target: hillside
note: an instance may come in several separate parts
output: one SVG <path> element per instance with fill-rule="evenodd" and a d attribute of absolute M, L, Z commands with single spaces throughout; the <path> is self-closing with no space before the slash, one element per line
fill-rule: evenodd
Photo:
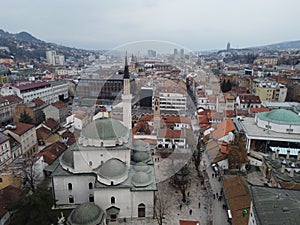
<path fill-rule="evenodd" d="M 48 43 L 37 38 L 27 32 L 22 32 L 14 34 L 5 31 L 0 28 L 0 58 L 13 58 L 17 60 L 29 60 L 42 61 L 46 57 L 45 52 L 47 50 L 56 50 L 57 53 L 65 55 L 67 57 L 71 56 L 75 58 L 92 51 L 78 49 L 62 46 L 52 43 Z"/>

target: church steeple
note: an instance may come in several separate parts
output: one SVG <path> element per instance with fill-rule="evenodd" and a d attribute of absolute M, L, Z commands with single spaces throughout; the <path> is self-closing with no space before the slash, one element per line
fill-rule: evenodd
<path fill-rule="evenodd" d="M 127 53 L 126 51 L 125 62 L 124 75 L 123 79 L 130 79 L 129 71 L 127 59 Z"/>

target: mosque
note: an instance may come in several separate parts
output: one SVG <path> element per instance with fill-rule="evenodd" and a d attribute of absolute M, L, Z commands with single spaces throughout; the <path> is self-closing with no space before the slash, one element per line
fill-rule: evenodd
<path fill-rule="evenodd" d="M 153 217 L 154 209 L 154 196 L 157 189 L 154 167 L 149 144 L 142 141 L 131 142 L 131 108 L 130 79 L 126 56 L 125 62 L 124 77 L 124 86 L 122 98 L 123 104 L 123 123 L 115 119 L 107 117 L 101 117 L 90 122 L 82 131 L 76 143 L 69 147 L 59 159 L 59 163 L 52 175 L 52 185 L 55 202 L 55 208 L 74 208 L 68 219 L 68 224 L 106 224 L 107 221 L 115 221 L 138 217 Z"/>

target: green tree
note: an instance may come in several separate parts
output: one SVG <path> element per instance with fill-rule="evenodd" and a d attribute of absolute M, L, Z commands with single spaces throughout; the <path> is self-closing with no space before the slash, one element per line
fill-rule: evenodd
<path fill-rule="evenodd" d="M 24 123 L 33 124 L 33 120 L 28 113 L 24 110 L 20 115 L 20 117 L 19 122 Z"/>
<path fill-rule="evenodd" d="M 53 204 L 53 199 L 52 195 L 50 191 L 40 190 L 36 190 L 34 193 L 30 194 L 14 202 L 9 205 L 8 209 L 13 212 L 13 220 L 11 225 L 39 225 L 43 224 L 45 225 L 56 224 L 57 220 L 55 213 L 51 208 Z"/>

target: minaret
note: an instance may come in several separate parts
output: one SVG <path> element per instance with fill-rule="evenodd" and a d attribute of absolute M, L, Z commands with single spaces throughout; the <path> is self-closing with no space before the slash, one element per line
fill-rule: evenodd
<path fill-rule="evenodd" d="M 123 110 L 123 122 L 126 127 L 130 130 L 132 129 L 132 121 L 131 104 L 132 96 L 130 92 L 130 78 L 128 65 L 127 60 L 127 54 L 126 52 L 125 63 L 124 73 L 123 80 L 123 92 L 122 96 Z"/>

